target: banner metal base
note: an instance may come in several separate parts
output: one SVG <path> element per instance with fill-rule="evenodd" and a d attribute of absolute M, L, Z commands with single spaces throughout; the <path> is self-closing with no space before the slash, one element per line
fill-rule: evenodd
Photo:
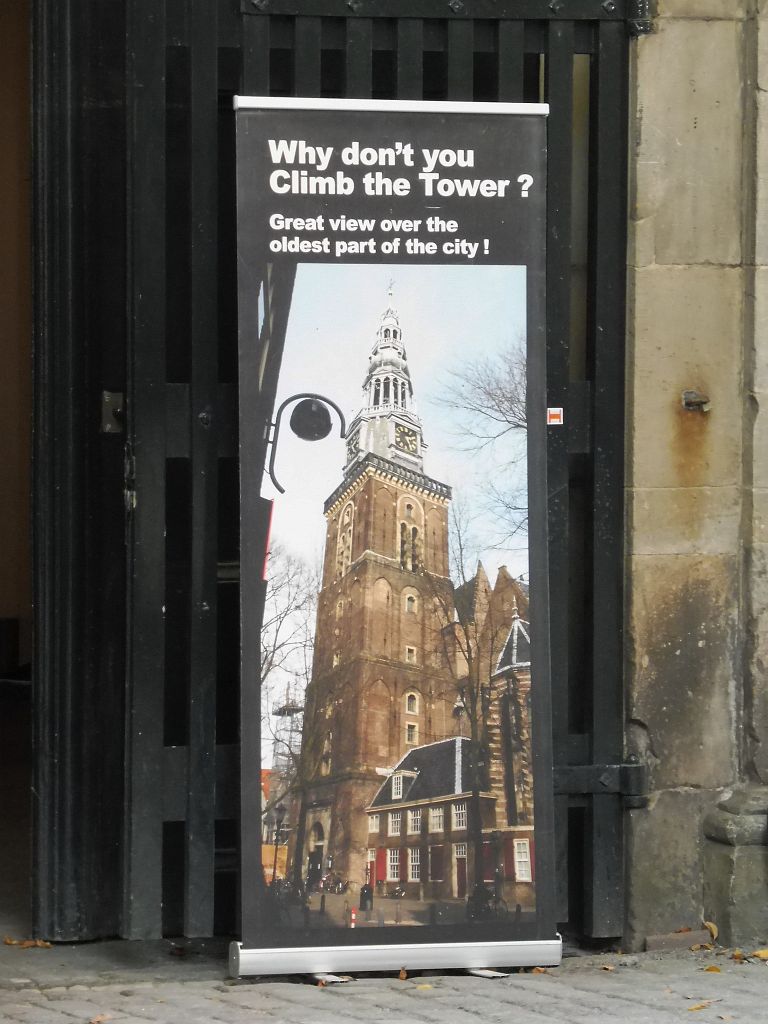
<path fill-rule="evenodd" d="M 364 972 L 390 970 L 452 969 L 473 968 L 555 966 L 560 965 L 562 954 L 562 941 L 559 937 L 549 940 L 511 941 L 464 943 L 375 945 L 266 948 L 244 948 L 240 942 L 231 942 L 229 949 L 229 972 L 231 977 L 348 972 Z"/>

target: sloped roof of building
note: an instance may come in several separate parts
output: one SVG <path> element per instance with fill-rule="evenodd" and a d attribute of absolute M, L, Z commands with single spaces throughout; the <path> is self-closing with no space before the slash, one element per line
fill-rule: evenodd
<path fill-rule="evenodd" d="M 509 635 L 499 658 L 496 671 L 500 672 L 517 669 L 529 668 L 531 664 L 530 624 L 522 619 L 518 610 L 516 601 L 513 606 L 512 620 Z"/>
<path fill-rule="evenodd" d="M 370 804 L 371 809 L 388 805 L 409 803 L 413 801 L 433 799 L 468 791 L 470 744 L 468 737 L 454 737 L 412 749 L 399 761 Z M 392 776 L 403 773 L 402 798 L 392 799 Z"/>

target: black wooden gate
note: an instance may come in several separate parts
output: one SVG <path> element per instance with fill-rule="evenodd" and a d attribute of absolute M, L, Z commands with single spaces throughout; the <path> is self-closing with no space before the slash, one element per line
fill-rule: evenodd
<path fill-rule="evenodd" d="M 242 0 L 99 0 L 53 6 L 37 0 L 35 13 L 37 113 L 36 537 L 37 635 L 36 690 L 36 929 L 47 937 L 206 935 L 235 928 L 238 794 L 239 628 L 236 303 L 233 94 L 549 101 L 548 351 L 551 405 L 565 408 L 565 428 L 553 434 L 550 481 L 555 772 L 561 920 L 593 938 L 619 935 L 623 926 L 622 803 L 641 789 L 638 769 L 622 765 L 622 524 L 626 101 L 628 33 L 648 29 L 644 0 Z M 281 300 L 264 280 L 261 309 L 279 347 Z M 275 387 L 269 364 L 261 388 Z"/>

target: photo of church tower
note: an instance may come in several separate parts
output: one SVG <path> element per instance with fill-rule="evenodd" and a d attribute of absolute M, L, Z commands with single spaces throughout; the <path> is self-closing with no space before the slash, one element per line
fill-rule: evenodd
<path fill-rule="evenodd" d="M 367 808 L 382 782 L 409 750 L 456 735 L 462 726 L 455 713 L 456 686 L 446 607 L 453 607 L 448 560 L 448 511 L 451 487 L 425 474 L 423 457 L 427 447 L 416 408 L 403 331 L 390 302 L 379 322 L 363 383 L 363 405 L 347 430 L 346 460 L 341 481 L 325 502 L 326 536 L 312 673 L 306 696 L 302 743 L 300 796 L 294 852 L 310 885 L 329 870 L 359 885 L 366 881 L 368 837 Z"/>
<path fill-rule="evenodd" d="M 288 622 L 286 643 L 302 642 L 263 688 L 263 744 L 280 780 L 264 810 L 262 862 L 284 928 L 352 927 L 352 909 L 360 910 L 355 927 L 418 925 L 526 917 L 536 906 L 527 529 L 527 434 L 517 412 L 525 406 L 524 271 L 483 271 L 463 282 L 486 296 L 486 309 L 469 316 L 444 269 L 438 278 L 409 269 L 404 285 L 407 315 L 396 310 L 391 290 L 367 337 L 356 327 L 376 300 L 374 275 L 363 267 L 336 277 L 327 268 L 300 273 L 285 388 L 300 390 L 310 364 L 320 383 L 348 412 L 343 445 L 307 464 L 305 448 L 281 463 L 297 474 L 289 492 L 275 501 L 280 533 L 270 556 L 277 604 L 270 620 Z M 518 385 L 510 437 L 492 454 L 456 455 L 451 396 L 435 399 L 447 378 L 462 387 L 492 366 L 511 368 L 500 385 L 505 396 Z M 488 484 L 510 488 L 522 516 L 506 546 L 493 537 L 498 521 L 485 505 Z M 280 584 L 292 579 L 295 613 L 279 607 Z M 491 313 L 493 298 L 506 288 L 519 298 Z M 336 333 L 338 310 L 357 311 Z M 484 341 L 476 350 L 466 341 L 471 327 Z M 351 286 L 356 279 L 368 283 L 365 300 Z M 416 400 L 427 408 L 426 430 Z"/>

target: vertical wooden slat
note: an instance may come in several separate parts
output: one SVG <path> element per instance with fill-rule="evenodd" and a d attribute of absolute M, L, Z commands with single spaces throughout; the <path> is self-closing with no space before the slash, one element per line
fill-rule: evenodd
<path fill-rule="evenodd" d="M 498 23 L 498 50 L 497 54 L 498 66 L 498 101 L 521 102 L 523 98 L 524 52 L 524 22 L 503 20 Z"/>
<path fill-rule="evenodd" d="M 547 323 L 548 405 L 565 406 L 569 373 L 568 356 L 570 332 L 570 220 L 571 186 L 572 54 L 573 28 L 571 23 L 563 21 L 549 24 L 546 65 L 547 97 L 550 107 L 548 130 L 548 159 L 550 170 L 548 177 L 547 298 Z M 569 578 L 568 469 L 567 436 L 564 430 L 549 430 L 550 549 L 551 637 L 552 648 L 553 722 L 556 750 L 566 750 L 568 725 L 568 617 L 567 582 Z"/>
<path fill-rule="evenodd" d="M 346 97 L 370 98 L 372 89 L 372 20 L 367 18 L 347 18 L 346 26 Z"/>
<path fill-rule="evenodd" d="M 130 488 L 136 493 L 136 507 L 129 511 L 129 651 L 126 700 L 126 805 L 123 889 L 124 893 L 123 936 L 130 938 L 155 938 L 161 935 L 162 875 L 162 770 L 164 663 L 164 603 L 165 411 L 165 8 L 163 0 L 133 0 L 128 9 L 128 149 L 129 262 L 128 266 L 129 438 L 132 446 L 127 463 Z"/>
<path fill-rule="evenodd" d="M 251 16 L 243 19 L 242 66 L 242 77 L 241 92 L 245 95 L 269 95 L 270 71 L 270 19 L 264 16 Z"/>
<path fill-rule="evenodd" d="M 214 421 L 218 385 L 217 294 L 217 208 L 218 94 L 217 5 L 190 1 L 190 272 L 191 332 L 190 431 L 192 515 L 190 591 L 190 675 L 188 717 L 188 789 L 185 852 L 184 935 L 205 936 L 213 933 L 213 884 L 214 876 L 216 653 L 217 545 L 217 425 Z"/>
<path fill-rule="evenodd" d="M 570 252 L 572 61 L 573 27 L 568 21 L 549 24 L 546 63 L 546 93 L 550 108 L 548 131 L 547 285 L 547 336 L 548 406 L 567 407 L 566 397 L 569 373 L 568 356 L 570 332 Z M 569 667 L 569 608 L 567 583 L 572 569 L 569 558 L 569 475 L 566 430 L 549 430 L 548 439 L 550 614 L 553 740 L 556 759 L 562 764 L 568 748 Z M 563 859 L 558 861 L 558 868 L 568 880 L 568 835 L 555 834 L 556 849 Z M 567 813 L 559 800 L 556 828 L 567 826 Z"/>
<path fill-rule="evenodd" d="M 474 55 L 473 51 L 474 31 L 474 21 L 463 19 L 449 22 L 447 28 L 447 99 L 452 100 L 471 100 L 473 96 Z"/>
<path fill-rule="evenodd" d="M 592 756 L 594 764 L 621 760 L 623 741 L 622 641 L 623 491 L 623 445 L 621 427 L 624 414 L 624 369 L 623 348 L 625 317 L 623 278 L 615 270 L 625 262 L 625 232 L 616 225 L 626 225 L 626 147 L 617 147 L 614 140 L 624 138 L 627 113 L 627 53 L 622 24 L 606 22 L 599 25 L 592 108 L 592 184 L 589 335 L 591 346 L 594 402 L 593 423 L 594 451 L 593 548 L 593 606 L 592 645 L 593 649 Z M 599 937 L 620 934 L 623 926 L 623 897 L 622 846 L 623 810 L 620 797 L 597 796 L 593 799 L 591 849 L 595 893 L 587 909 L 589 934 Z"/>
<path fill-rule="evenodd" d="M 321 92 L 321 17 L 296 17 L 295 22 L 294 53 L 294 95 L 299 96 L 318 97 Z"/>
<path fill-rule="evenodd" d="M 423 22 L 419 19 L 400 19 L 397 24 L 396 83 L 398 99 L 423 99 Z"/>

